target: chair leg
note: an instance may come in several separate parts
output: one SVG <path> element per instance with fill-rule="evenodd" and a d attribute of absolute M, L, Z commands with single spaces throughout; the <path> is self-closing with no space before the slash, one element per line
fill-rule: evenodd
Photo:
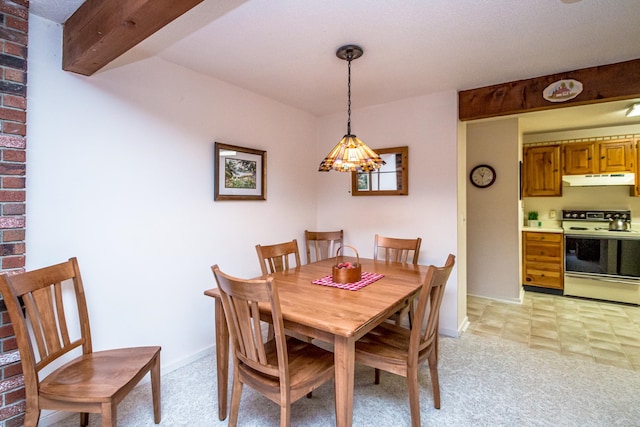
<path fill-rule="evenodd" d="M 155 357 L 150 370 L 152 393 L 152 397 L 154 412 L 154 423 L 158 425 L 161 421 L 161 386 L 160 363 L 160 353 Z"/>
<path fill-rule="evenodd" d="M 89 413 L 83 412 L 84 413 L 80 413 L 80 425 L 81 427 L 85 427 L 88 425 L 89 419 Z"/>
<path fill-rule="evenodd" d="M 24 422 L 24 427 L 36 427 L 38 424 L 41 412 L 41 411 L 35 407 L 33 408 L 26 408 Z"/>
<path fill-rule="evenodd" d="M 428 361 L 431 379 L 433 392 L 434 406 L 436 409 L 440 409 L 440 394 L 438 373 L 437 362 L 437 354 L 433 350 L 429 356 Z"/>
<path fill-rule="evenodd" d="M 242 391 L 243 385 L 239 379 L 238 375 L 235 371 L 235 365 L 234 367 L 234 379 L 232 387 L 232 391 L 231 404 L 229 416 L 229 427 L 236 427 L 237 425 L 239 409 Z"/>
<path fill-rule="evenodd" d="M 417 369 L 413 369 L 407 373 L 407 378 L 409 401 L 411 417 L 411 421 L 412 427 L 420 427 L 421 424 L 420 417 L 419 386 L 418 387 Z"/>
<path fill-rule="evenodd" d="M 290 425 L 291 411 L 291 403 L 289 402 L 285 402 L 281 404 L 280 425 L 282 427 L 289 427 Z"/>
<path fill-rule="evenodd" d="M 306 397 L 310 399 L 311 397 L 312 399 L 312 392 L 308 392 L 310 393 L 307 393 Z"/>
<path fill-rule="evenodd" d="M 376 368 L 375 369 L 375 374 L 374 383 L 376 384 L 380 384 L 380 369 Z"/>

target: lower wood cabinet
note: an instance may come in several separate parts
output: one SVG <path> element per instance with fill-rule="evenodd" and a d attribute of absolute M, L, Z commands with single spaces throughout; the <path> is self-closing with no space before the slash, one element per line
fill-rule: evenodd
<path fill-rule="evenodd" d="M 563 290 L 563 279 L 564 273 L 563 268 L 564 242 L 562 233 L 536 232 L 523 231 L 523 284 L 527 286 L 532 286 L 541 287 L 559 290 Z"/>

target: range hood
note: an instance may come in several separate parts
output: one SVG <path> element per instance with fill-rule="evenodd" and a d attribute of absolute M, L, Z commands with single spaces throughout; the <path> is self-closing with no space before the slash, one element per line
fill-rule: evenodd
<path fill-rule="evenodd" d="M 568 186 L 631 186 L 635 185 L 635 173 L 604 173 L 602 174 L 567 175 L 562 176 L 563 185 Z"/>

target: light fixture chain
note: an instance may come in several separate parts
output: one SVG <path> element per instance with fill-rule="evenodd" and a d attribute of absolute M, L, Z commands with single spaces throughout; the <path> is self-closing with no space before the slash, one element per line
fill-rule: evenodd
<path fill-rule="evenodd" d="M 349 57 L 348 60 L 348 123 L 347 134 L 351 136 L 351 57 Z"/>

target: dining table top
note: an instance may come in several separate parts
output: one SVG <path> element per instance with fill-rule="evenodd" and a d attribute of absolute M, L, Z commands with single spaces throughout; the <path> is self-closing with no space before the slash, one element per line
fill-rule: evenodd
<path fill-rule="evenodd" d="M 336 258 L 330 258 L 325 260 L 303 265 L 286 271 L 269 274 L 273 277 L 278 291 L 285 327 L 288 322 L 340 336 L 358 338 L 371 329 L 371 323 L 377 324 L 401 307 L 407 299 L 413 296 L 418 292 L 426 274 L 428 267 L 419 265 L 398 263 L 362 258 L 358 259 L 363 272 L 382 274 L 381 278 L 357 290 L 351 290 L 311 283 L 330 274 Z M 204 292 L 207 296 L 220 297 L 217 287 Z M 355 262 L 356 258 L 344 257 L 345 261 Z"/>

